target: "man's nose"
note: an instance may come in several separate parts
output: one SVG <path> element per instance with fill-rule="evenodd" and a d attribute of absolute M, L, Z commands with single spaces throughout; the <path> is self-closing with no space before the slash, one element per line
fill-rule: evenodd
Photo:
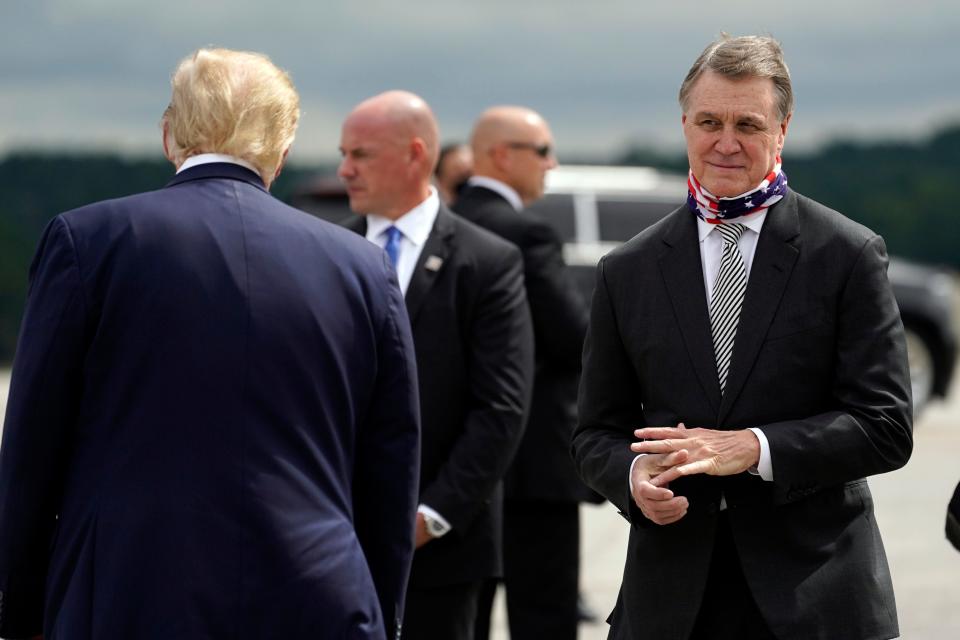
<path fill-rule="evenodd" d="M 338 178 L 345 179 L 353 175 L 353 166 L 348 156 L 344 156 L 341 160 L 337 171 Z"/>
<path fill-rule="evenodd" d="M 741 147 L 735 130 L 731 127 L 724 127 L 720 133 L 715 145 L 715 149 L 720 153 L 726 155 L 731 155 L 739 152 Z"/>

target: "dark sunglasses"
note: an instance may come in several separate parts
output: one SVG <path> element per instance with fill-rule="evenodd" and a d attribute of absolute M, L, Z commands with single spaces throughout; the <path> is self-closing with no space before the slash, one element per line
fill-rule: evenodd
<path fill-rule="evenodd" d="M 527 142 L 509 142 L 505 143 L 509 148 L 518 149 L 528 149 L 533 151 L 537 155 L 542 158 L 546 158 L 551 155 L 552 149 L 550 144 L 544 144 L 540 145 Z"/>

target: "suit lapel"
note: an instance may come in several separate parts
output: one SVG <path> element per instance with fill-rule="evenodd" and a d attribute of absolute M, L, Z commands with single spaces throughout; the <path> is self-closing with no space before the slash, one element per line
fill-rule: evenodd
<path fill-rule="evenodd" d="M 662 276 L 693 367 L 713 410 L 717 411 L 720 404 L 720 390 L 707 309 L 696 221 L 693 215 L 684 208 L 673 214 L 672 228 L 664 235 L 664 241 L 668 248 L 659 261 Z"/>
<path fill-rule="evenodd" d="M 406 304 L 411 324 L 415 322 L 418 313 L 428 293 L 440 274 L 447 266 L 454 239 L 454 221 L 452 215 L 445 206 L 441 205 L 433 227 L 425 243 L 413 272 L 405 297 Z"/>
<path fill-rule="evenodd" d="M 718 416 L 718 425 L 722 423 L 742 390 L 756 359 L 783 295 L 799 254 L 799 223 L 797 197 L 793 192 L 789 192 L 786 198 L 770 210 L 758 240 L 736 336 L 729 373 Z"/>

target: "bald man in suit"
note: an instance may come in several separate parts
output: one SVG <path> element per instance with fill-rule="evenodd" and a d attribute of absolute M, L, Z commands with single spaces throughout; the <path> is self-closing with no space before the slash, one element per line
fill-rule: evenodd
<path fill-rule="evenodd" d="M 476 121 L 470 142 L 474 153 L 474 173 L 454 205 L 459 214 L 516 245 L 523 254 L 525 285 L 533 317 L 536 369 L 530 420 L 519 451 L 508 472 L 505 485 L 504 539 L 505 558 L 504 577 L 509 624 L 512 640 L 539 639 L 572 640 L 576 637 L 579 566 L 579 502 L 594 497 L 577 475 L 568 447 L 576 421 L 576 397 L 582 347 L 587 325 L 587 308 L 563 261 L 561 239 L 547 221 L 523 208 L 543 196 L 546 173 L 556 165 L 552 134 L 546 121 L 532 109 L 514 106 L 500 106 L 487 109 Z M 489 603 L 478 621 L 478 633 L 484 634 L 489 618 Z M 488 586 L 486 601 L 492 603 L 493 589 Z"/>
<path fill-rule="evenodd" d="M 416 95 L 395 90 L 361 102 L 342 124 L 340 176 L 348 191 L 352 210 L 362 215 L 346 224 L 386 250 L 395 262 L 413 332 L 419 378 L 423 430 L 421 488 L 416 526 L 417 545 L 408 594 L 404 637 L 414 640 L 471 640 L 479 591 L 484 580 L 502 573 L 500 526 L 502 514 L 502 478 L 521 438 L 529 403 L 533 371 L 531 319 L 523 284 L 522 260 L 517 248 L 447 210 L 430 183 L 438 153 L 437 123 L 428 105 Z"/>

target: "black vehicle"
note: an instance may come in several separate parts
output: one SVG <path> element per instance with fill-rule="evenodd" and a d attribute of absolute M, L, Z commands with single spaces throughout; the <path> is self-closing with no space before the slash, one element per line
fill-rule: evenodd
<path fill-rule="evenodd" d="M 665 216 L 687 197 L 686 177 L 643 167 L 589 166 L 563 165 L 549 172 L 546 197 L 529 207 L 555 226 L 564 242 L 565 259 L 587 300 L 592 296 L 595 267 L 601 256 Z M 905 327 L 915 410 L 917 414 L 933 397 L 945 397 L 949 389 L 957 355 L 957 320 L 954 316 L 954 288 L 950 274 L 937 268 L 915 264 L 894 258 L 890 263 L 889 276 Z M 322 176 L 307 184 L 293 196 L 292 205 L 325 219 L 337 221 L 350 215 L 345 190 L 334 176 Z"/>

